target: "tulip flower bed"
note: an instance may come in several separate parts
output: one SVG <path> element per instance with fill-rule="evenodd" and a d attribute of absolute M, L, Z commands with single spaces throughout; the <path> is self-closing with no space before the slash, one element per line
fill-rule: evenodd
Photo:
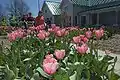
<path fill-rule="evenodd" d="M 102 28 L 98 29 L 94 29 L 90 28 L 86 29 L 74 28 L 76 27 L 61 28 L 54 25 L 53 24 L 51 29 L 45 30 L 45 26 L 42 25 L 35 27 L 30 27 L 27 31 L 22 29 L 19 29 L 8 34 L 8 39 L 11 43 L 11 44 L 10 48 L 3 48 L 1 44 L 0 53 L 0 70 L 2 75 L 1 76 L 2 80 L 12 80 L 16 79 L 21 80 L 118 80 L 118 78 L 120 78 L 114 71 L 115 64 L 117 60 L 117 57 L 112 57 L 108 55 L 102 56 L 104 57 L 99 56 L 97 44 L 93 42 L 98 40 L 101 39 L 104 35 L 104 31 Z"/>
<path fill-rule="evenodd" d="M 12 30 L 17 30 L 19 28 L 17 27 L 5 26 L 0 26 L 0 36 L 4 36 L 8 34 L 7 33 L 14 31 Z"/>

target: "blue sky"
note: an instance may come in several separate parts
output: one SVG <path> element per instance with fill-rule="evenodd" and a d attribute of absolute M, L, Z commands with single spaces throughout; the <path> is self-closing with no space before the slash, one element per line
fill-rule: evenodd
<path fill-rule="evenodd" d="M 38 12 L 38 0 L 23 0 L 26 2 L 30 9 L 30 12 L 34 13 L 33 14 L 33 16 L 37 16 Z M 0 5 L 1 3 L 3 7 L 5 7 L 7 3 L 8 4 L 11 0 L 0 0 Z M 39 3 L 40 7 L 41 7 L 44 1 L 45 0 L 39 0 Z"/>
<path fill-rule="evenodd" d="M 38 9 L 38 0 L 22 0 L 26 2 L 30 9 L 30 12 L 32 12 L 33 16 L 37 16 L 39 10 Z M 12 0 L 0 0 L 0 4 L 3 4 L 1 5 L 6 6 L 6 4 L 7 4 Z M 42 6 L 42 5 L 44 1 L 45 0 L 39 0 L 39 4 L 41 8 Z M 50 0 L 53 1 L 62 1 L 60 0 Z"/>

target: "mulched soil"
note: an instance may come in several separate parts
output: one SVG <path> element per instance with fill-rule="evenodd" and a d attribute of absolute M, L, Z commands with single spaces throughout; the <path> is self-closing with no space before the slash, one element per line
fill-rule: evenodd
<path fill-rule="evenodd" d="M 105 50 L 116 54 L 120 54 L 120 34 L 116 34 L 114 35 L 110 38 L 106 40 L 100 40 L 98 44 L 99 44 L 99 49 L 104 50 L 105 52 Z"/>
<path fill-rule="evenodd" d="M 106 40 L 100 40 L 98 44 L 99 44 L 98 48 L 102 50 L 111 52 L 116 54 L 120 54 L 120 34 L 116 34 L 114 35 L 108 39 Z M 9 43 L 7 39 L 0 39 L 0 44 L 3 40 L 4 46 L 7 46 L 8 48 Z"/>
<path fill-rule="evenodd" d="M 3 46 L 5 47 L 9 47 L 10 44 L 8 40 L 4 38 L 1 38 L 0 36 L 0 45 L 3 41 Z"/>

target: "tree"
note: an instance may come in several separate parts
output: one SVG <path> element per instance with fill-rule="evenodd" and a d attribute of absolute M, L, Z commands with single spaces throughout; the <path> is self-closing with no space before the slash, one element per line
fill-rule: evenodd
<path fill-rule="evenodd" d="M 11 2 L 7 7 L 7 9 L 9 13 L 9 22 L 11 26 L 13 26 L 13 25 L 16 26 L 21 26 L 21 22 L 20 22 L 23 15 L 27 13 L 28 13 L 29 9 L 28 5 L 23 1 L 25 0 L 11 0 Z M 12 24 L 12 25 L 11 25 L 11 24 Z"/>
<path fill-rule="evenodd" d="M 0 20 L 3 15 L 3 8 L 1 4 L 0 5 Z"/>
<path fill-rule="evenodd" d="M 7 26 L 7 20 L 6 16 L 2 16 L 1 18 L 0 25 L 3 26 Z"/>
<path fill-rule="evenodd" d="M 14 26 L 19 26 L 19 23 L 17 19 L 14 15 L 11 15 L 9 19 L 9 22 L 11 26 L 16 27 Z"/>
<path fill-rule="evenodd" d="M 22 15 L 28 13 L 29 9 L 28 5 L 22 0 L 11 0 L 11 2 L 7 7 L 7 9 L 10 14 L 11 16 L 11 14 L 15 16 L 20 16 L 18 17 L 24 16 Z"/>
<path fill-rule="evenodd" d="M 6 18 L 4 9 L 2 5 L 0 3 L 0 26 L 7 26 L 7 18 Z"/>

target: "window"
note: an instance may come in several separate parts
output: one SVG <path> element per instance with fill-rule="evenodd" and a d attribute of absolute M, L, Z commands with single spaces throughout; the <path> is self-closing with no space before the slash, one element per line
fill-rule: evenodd
<path fill-rule="evenodd" d="M 52 17 L 50 17 L 51 22 L 52 21 Z"/>
<path fill-rule="evenodd" d="M 69 18 L 69 26 L 71 26 L 71 15 Z"/>
<path fill-rule="evenodd" d="M 75 25 L 77 25 L 77 16 L 75 16 Z"/>
<path fill-rule="evenodd" d="M 71 15 L 69 18 L 69 21 L 71 21 Z"/>
<path fill-rule="evenodd" d="M 86 16 L 81 16 L 81 26 L 84 26 L 86 23 Z"/>
<path fill-rule="evenodd" d="M 68 6 L 66 6 L 65 9 L 65 11 L 68 11 Z"/>
<path fill-rule="evenodd" d="M 47 10 L 45 10 L 45 13 L 47 13 Z"/>

